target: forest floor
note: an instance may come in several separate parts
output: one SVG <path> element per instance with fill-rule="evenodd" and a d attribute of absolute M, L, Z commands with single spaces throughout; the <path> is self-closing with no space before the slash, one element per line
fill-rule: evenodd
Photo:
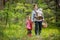
<path fill-rule="evenodd" d="M 21 28 L 21 29 L 19 28 L 19 30 L 18 30 L 18 28 L 17 29 L 14 29 L 17 30 L 14 32 L 14 30 L 12 31 L 12 29 L 11 30 L 9 30 L 10 32 L 7 35 L 9 35 L 10 37 L 7 37 L 5 36 L 5 37 L 3 37 L 3 39 L 0 37 L 0 40 L 60 40 L 60 27 L 56 27 L 56 26 L 50 26 L 46 28 L 42 28 L 42 31 L 40 35 L 37 36 L 34 34 L 34 26 L 32 31 L 32 36 L 31 37 L 27 36 L 27 31 L 25 27 L 24 28 Z M 21 31 L 19 32 L 19 30 Z M 6 32 L 5 35 L 6 35 Z M 13 35 L 13 36 L 10 36 Z M 8 31 L 8 30 L 7 31 Z"/>

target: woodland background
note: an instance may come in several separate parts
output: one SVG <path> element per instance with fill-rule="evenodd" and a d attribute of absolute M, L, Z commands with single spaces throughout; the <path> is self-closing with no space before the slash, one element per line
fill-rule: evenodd
<path fill-rule="evenodd" d="M 59 33 L 60 29 L 60 0 L 0 0 L 0 40 L 60 40 L 60 31 Z M 34 28 L 33 26 L 32 35 L 34 36 L 30 37 L 27 37 L 27 32 L 25 24 L 25 20 L 27 15 L 26 14 L 30 13 L 30 15 L 33 9 L 33 4 L 36 3 L 37 3 L 40 8 L 43 8 L 44 15 L 46 22 L 47 20 L 48 26 L 47 28 L 43 28 L 42 31 L 41 36 L 40 34 L 40 38 L 37 38 L 34 33 Z"/>

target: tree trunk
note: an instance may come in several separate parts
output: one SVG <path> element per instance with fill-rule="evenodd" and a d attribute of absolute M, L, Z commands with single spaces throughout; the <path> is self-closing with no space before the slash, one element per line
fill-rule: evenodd
<path fill-rule="evenodd" d="M 3 9 L 3 0 L 0 0 L 0 9 Z"/>

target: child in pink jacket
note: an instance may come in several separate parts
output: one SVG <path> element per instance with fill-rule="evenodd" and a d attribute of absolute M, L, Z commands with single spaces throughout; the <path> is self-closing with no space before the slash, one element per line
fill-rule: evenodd
<path fill-rule="evenodd" d="M 32 27 L 32 23 L 31 18 L 30 16 L 27 16 L 26 22 L 27 34 L 29 36 L 31 36 Z"/>

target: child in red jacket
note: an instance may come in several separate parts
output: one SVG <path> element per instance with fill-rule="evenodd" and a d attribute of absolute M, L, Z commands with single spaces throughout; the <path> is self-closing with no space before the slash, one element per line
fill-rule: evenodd
<path fill-rule="evenodd" d="M 26 22 L 27 34 L 29 36 L 33 35 L 31 34 L 32 28 L 32 24 L 31 17 L 29 16 L 27 16 Z"/>

